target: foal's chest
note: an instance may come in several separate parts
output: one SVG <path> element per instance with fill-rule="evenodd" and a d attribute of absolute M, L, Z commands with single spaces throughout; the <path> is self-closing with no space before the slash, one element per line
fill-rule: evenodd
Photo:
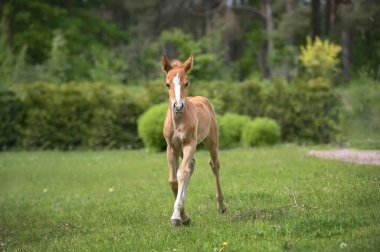
<path fill-rule="evenodd" d="M 175 129 L 172 135 L 171 139 L 171 143 L 176 146 L 182 143 L 185 136 L 184 132 L 179 128 Z"/>

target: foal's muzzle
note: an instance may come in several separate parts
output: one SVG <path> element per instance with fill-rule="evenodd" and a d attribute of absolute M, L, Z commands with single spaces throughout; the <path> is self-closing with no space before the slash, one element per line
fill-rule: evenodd
<path fill-rule="evenodd" d="M 184 103 L 182 102 L 179 103 L 175 102 L 173 104 L 173 108 L 175 112 L 183 112 L 184 110 Z"/>

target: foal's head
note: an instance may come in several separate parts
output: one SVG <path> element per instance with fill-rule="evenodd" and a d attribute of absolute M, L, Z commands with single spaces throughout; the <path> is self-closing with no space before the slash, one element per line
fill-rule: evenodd
<path fill-rule="evenodd" d="M 161 56 L 162 69 L 166 74 L 166 85 L 168 89 L 169 97 L 172 107 L 175 112 L 183 112 L 185 108 L 186 104 L 187 91 L 188 83 L 189 85 L 187 74 L 191 69 L 193 64 L 193 59 L 192 55 L 186 60 L 184 64 L 177 60 L 175 60 L 171 64 L 165 55 Z"/>

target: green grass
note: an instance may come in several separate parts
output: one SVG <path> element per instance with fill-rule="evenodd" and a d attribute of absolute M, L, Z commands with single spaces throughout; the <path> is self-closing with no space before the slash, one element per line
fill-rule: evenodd
<path fill-rule="evenodd" d="M 238 149 L 221 152 L 221 180 L 228 209 L 226 214 L 220 215 L 216 208 L 214 177 L 207 163 L 208 155 L 204 150 L 196 153 L 197 164 L 190 183 L 186 201 L 187 212 L 192 219 L 191 227 L 172 228 L 169 224 L 174 200 L 168 184 L 166 158 L 164 153 L 153 154 L 139 151 L 59 152 L 20 152 L 0 153 L 0 251 L 133 251 L 213 251 L 219 251 L 224 241 L 228 243 L 226 251 L 280 251 L 286 249 L 297 251 L 337 251 L 346 244 L 345 251 L 377 251 L 380 247 L 380 167 L 350 164 L 307 157 L 307 148 L 293 146 L 279 146 L 271 148 Z"/>

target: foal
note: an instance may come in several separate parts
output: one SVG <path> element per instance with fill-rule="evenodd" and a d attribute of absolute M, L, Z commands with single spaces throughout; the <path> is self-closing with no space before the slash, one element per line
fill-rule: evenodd
<path fill-rule="evenodd" d="M 187 73 L 191 70 L 193 63 L 193 59 L 191 55 L 184 64 L 177 60 L 170 63 L 164 54 L 161 59 L 162 69 L 166 74 L 166 85 L 168 89 L 169 97 L 169 104 L 164 125 L 163 134 L 167 143 L 167 157 L 169 169 L 169 183 L 175 198 L 174 211 L 171 220 L 171 226 L 179 226 L 180 224 L 189 225 L 191 219 L 186 215 L 184 206 L 186 192 L 190 178 L 194 170 L 195 162 L 194 156 L 197 144 L 203 142 L 210 153 L 210 158 L 209 163 L 215 176 L 217 189 L 217 207 L 220 213 L 226 212 L 226 207 L 223 202 L 224 199 L 220 184 L 219 175 L 218 144 L 218 129 L 216 121 L 214 109 L 208 100 L 204 97 L 199 96 L 193 97 L 187 97 L 187 91 L 188 83 Z M 179 157 L 183 159 L 179 166 Z"/>

